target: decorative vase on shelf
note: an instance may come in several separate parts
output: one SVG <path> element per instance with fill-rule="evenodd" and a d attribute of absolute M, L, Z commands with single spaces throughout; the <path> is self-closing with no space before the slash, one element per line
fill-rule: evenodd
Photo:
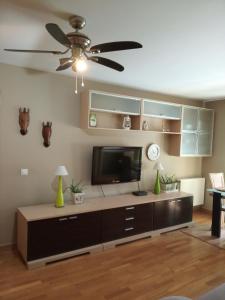
<path fill-rule="evenodd" d="M 92 113 L 91 112 L 89 119 L 89 126 L 92 127 L 96 127 L 97 125 L 97 119 L 96 114 Z"/>
<path fill-rule="evenodd" d="M 142 124 L 142 130 L 146 130 L 145 131 L 149 130 L 149 125 L 148 121 L 144 120 Z"/>
<path fill-rule="evenodd" d="M 129 115 L 125 115 L 127 116 L 124 116 L 123 120 L 123 124 L 122 125 L 123 129 L 129 130 L 131 127 L 131 119 Z"/>

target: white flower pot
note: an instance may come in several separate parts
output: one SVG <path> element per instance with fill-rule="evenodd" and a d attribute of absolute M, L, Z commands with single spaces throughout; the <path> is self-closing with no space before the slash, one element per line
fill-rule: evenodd
<path fill-rule="evenodd" d="M 161 188 L 162 191 L 167 193 L 172 192 L 178 191 L 178 183 L 176 182 L 167 184 L 162 183 L 160 184 Z"/>
<path fill-rule="evenodd" d="M 81 193 L 72 193 L 73 197 L 74 204 L 82 204 L 84 201 L 84 197 L 85 193 L 83 192 Z"/>

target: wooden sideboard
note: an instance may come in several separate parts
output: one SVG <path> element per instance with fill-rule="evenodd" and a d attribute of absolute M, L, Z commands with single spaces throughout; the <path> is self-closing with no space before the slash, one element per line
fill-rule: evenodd
<path fill-rule="evenodd" d="M 91 199 L 87 199 L 84 203 L 79 205 L 69 204 L 62 208 L 55 208 L 53 204 L 46 204 L 29 206 L 18 208 L 17 213 L 17 247 L 24 260 L 28 267 L 33 267 L 42 265 L 50 262 L 85 253 L 96 251 L 101 251 L 107 248 L 130 241 L 146 237 L 150 237 L 168 231 L 188 226 L 192 223 L 193 198 L 191 194 L 180 192 L 174 193 L 163 193 L 156 195 L 150 193 L 146 196 L 139 197 L 129 194 Z"/>

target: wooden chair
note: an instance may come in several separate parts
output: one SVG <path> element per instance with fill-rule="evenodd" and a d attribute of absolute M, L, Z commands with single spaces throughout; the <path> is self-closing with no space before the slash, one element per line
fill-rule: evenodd
<path fill-rule="evenodd" d="M 219 189 L 224 189 L 225 191 L 225 184 L 224 177 L 224 173 L 209 173 L 210 180 L 211 182 L 212 188 Z M 222 200 L 221 203 L 221 227 L 225 227 L 225 200 Z"/>

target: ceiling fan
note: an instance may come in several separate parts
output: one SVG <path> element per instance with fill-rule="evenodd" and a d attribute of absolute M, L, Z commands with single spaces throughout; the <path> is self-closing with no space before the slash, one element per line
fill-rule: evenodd
<path fill-rule="evenodd" d="M 79 32 L 79 30 L 83 29 L 86 24 L 86 22 L 84 18 L 78 15 L 74 15 L 69 18 L 69 22 L 71 26 L 75 29 L 75 31 L 65 34 L 60 28 L 57 24 L 51 23 L 47 23 L 45 26 L 50 35 L 60 43 L 67 48 L 65 51 L 34 50 L 6 49 L 3 50 L 7 51 L 16 52 L 39 53 L 49 53 L 57 55 L 61 55 L 65 54 L 69 52 L 71 57 L 63 58 L 59 58 L 59 65 L 55 71 L 61 71 L 72 67 L 73 71 L 78 72 L 84 72 L 87 66 L 86 61 L 91 61 L 105 66 L 121 72 L 125 69 L 122 65 L 110 59 L 94 55 L 97 54 L 114 51 L 126 50 L 131 49 L 142 48 L 142 44 L 132 41 L 119 41 L 107 43 L 100 44 L 90 47 L 91 41 L 89 37 L 83 33 Z"/>

